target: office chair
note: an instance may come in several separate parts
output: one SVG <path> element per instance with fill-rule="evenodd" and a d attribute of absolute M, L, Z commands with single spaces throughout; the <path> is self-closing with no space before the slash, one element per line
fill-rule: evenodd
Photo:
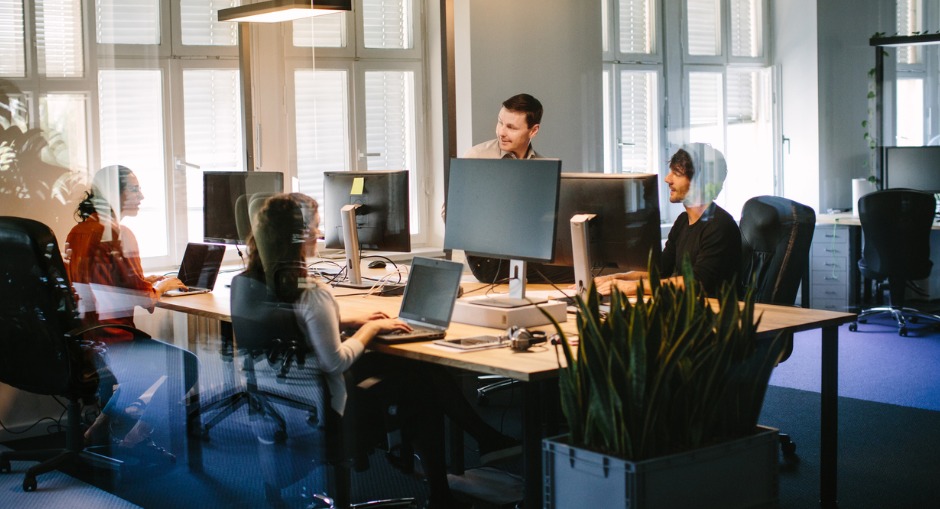
<path fill-rule="evenodd" d="M 257 357 L 266 356 L 270 348 L 289 343 L 307 343 L 296 321 L 293 304 L 280 302 L 265 283 L 240 274 L 231 281 L 231 304 L 232 320 L 237 348 L 245 353 L 247 388 L 245 397 L 237 402 L 237 407 L 248 402 L 250 414 L 262 415 L 274 420 L 279 428 L 274 434 L 275 442 L 282 442 L 287 439 L 285 419 L 274 408 L 272 401 L 308 411 L 307 423 L 327 433 L 327 450 L 326 461 L 334 465 L 334 482 L 336 486 L 336 502 L 339 507 L 398 508 L 416 507 L 413 499 L 393 499 L 349 505 L 351 467 L 355 464 L 352 458 L 359 453 L 364 444 L 358 427 L 355 432 L 345 429 L 350 426 L 375 426 L 375 419 L 341 419 L 333 412 L 327 410 L 329 403 L 329 390 L 323 376 L 315 373 L 306 382 L 312 390 L 303 392 L 312 395 L 311 401 L 302 401 L 260 390 L 255 379 L 253 366 Z M 347 413 L 357 414 L 356 405 L 364 403 L 354 388 L 350 390 Z M 329 497 L 320 496 L 312 507 L 331 507 L 332 501 Z M 279 496 L 279 489 L 266 483 L 266 497 L 271 500 Z M 374 392 L 379 388 L 375 386 L 368 390 Z M 385 434 L 383 427 L 378 434 Z M 235 409 L 230 407 L 229 413 Z"/>
<path fill-rule="evenodd" d="M 887 281 L 888 305 L 864 309 L 857 315 L 857 320 L 849 325 L 849 331 L 857 331 L 857 323 L 865 323 L 874 315 L 888 314 L 896 321 L 899 336 L 908 336 L 907 322 L 916 323 L 920 318 L 940 323 L 940 316 L 922 312 L 905 306 L 905 292 L 910 281 L 929 277 L 932 266 L 930 259 L 930 237 L 936 204 L 934 196 L 928 193 L 909 189 L 888 189 L 867 194 L 859 199 L 858 207 L 864 242 L 862 256 L 857 264 L 863 278 L 876 281 L 878 288 L 884 289 L 883 283 Z"/>
<path fill-rule="evenodd" d="M 48 227 L 31 219 L 12 217 L 0 217 L 0 249 L 4 254 L 0 260 L 0 381 L 16 388 L 37 394 L 60 396 L 67 399 L 66 447 L 62 449 L 0 452 L 0 472 L 10 473 L 10 460 L 37 460 L 41 462 L 27 470 L 23 483 L 24 492 L 37 489 L 37 475 L 78 463 L 107 468 L 120 475 L 125 465 L 121 459 L 108 457 L 84 446 L 81 406 L 82 399 L 94 399 L 99 383 L 98 377 L 84 375 L 85 361 L 81 345 L 82 335 L 105 326 L 81 328 L 73 292 L 53 233 Z M 195 383 L 198 370 L 194 353 L 181 351 L 185 378 L 181 388 L 179 377 L 168 377 L 166 390 L 178 390 L 185 394 Z M 131 327 L 116 326 L 134 333 L 136 342 L 157 344 L 172 349 L 177 348 L 152 339 L 144 333 Z"/>
<path fill-rule="evenodd" d="M 739 225 L 742 238 L 742 266 L 740 282 L 744 290 L 754 290 L 755 302 L 782 305 L 794 305 L 801 282 L 808 269 L 810 249 L 815 228 L 815 213 L 812 208 L 785 198 L 773 196 L 759 196 L 750 199 L 744 204 Z M 783 453 L 789 457 L 796 453 L 796 445 L 788 434 L 780 433 L 780 442 Z M 793 339 L 790 333 L 778 363 L 786 360 L 793 351 Z"/>
<path fill-rule="evenodd" d="M 231 303 L 232 325 L 238 356 L 242 358 L 242 368 L 246 378 L 246 389 L 206 404 L 202 408 L 202 413 L 220 410 L 200 428 L 203 438 L 208 438 L 209 431 L 223 419 L 247 404 L 251 415 L 264 415 L 277 421 L 277 428 L 273 437 L 276 442 L 283 442 L 287 439 L 286 422 L 274 406 L 273 402 L 308 411 L 308 423 L 315 424 L 318 420 L 316 409 L 306 402 L 293 398 L 286 394 L 259 389 L 255 364 L 263 358 L 269 359 L 284 350 L 299 349 L 298 345 L 305 344 L 302 334 L 296 324 L 292 305 L 278 302 L 263 283 L 242 275 L 233 277 L 231 285 Z M 276 372 L 279 382 L 287 374 L 283 367 Z"/>

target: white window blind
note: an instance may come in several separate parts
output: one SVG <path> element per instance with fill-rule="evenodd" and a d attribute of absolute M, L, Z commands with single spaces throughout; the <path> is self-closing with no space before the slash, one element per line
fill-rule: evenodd
<path fill-rule="evenodd" d="M 323 171 L 350 170 L 348 158 L 350 151 L 350 126 L 348 106 L 348 73 L 344 70 L 321 70 L 299 69 L 294 72 L 297 162 L 300 191 L 322 201 L 323 195 Z"/>
<path fill-rule="evenodd" d="M 654 52 L 653 39 L 654 32 L 653 23 L 654 19 L 653 12 L 652 0 L 619 0 L 619 21 L 620 31 L 619 44 L 621 53 L 636 54 L 649 54 Z"/>
<path fill-rule="evenodd" d="M 410 216 L 417 218 L 417 195 L 415 173 L 415 136 L 414 73 L 407 71 L 366 71 L 364 79 L 365 87 L 367 169 L 409 170 L 411 203 L 410 204 Z M 413 234 L 421 230 L 416 220 L 411 226 Z M 393 230 L 404 229 L 404 225 L 389 224 Z"/>
<path fill-rule="evenodd" d="M 0 0 L 0 55 L 0 76 L 9 77 L 24 77 L 26 72 L 24 39 L 25 35 L 22 0 Z"/>
<path fill-rule="evenodd" d="M 922 7 L 920 0 L 896 0 L 896 29 L 899 35 L 910 35 L 923 30 Z M 901 46 L 897 48 L 897 62 L 903 64 L 918 64 L 921 60 L 921 51 L 920 47 L 914 46 Z"/>
<path fill-rule="evenodd" d="M 293 21 L 293 46 L 301 47 L 341 48 L 347 46 L 346 24 L 345 19 L 346 13 L 334 13 Z"/>
<path fill-rule="evenodd" d="M 232 171 L 245 169 L 242 133 L 239 72 L 234 69 L 184 69 L 183 74 L 185 154 L 186 162 L 200 166 L 199 169 L 187 168 L 186 178 L 187 200 L 187 228 L 189 241 L 201 242 L 203 238 L 203 189 L 202 172 L 216 170 Z"/>
<path fill-rule="evenodd" d="M 120 164 L 129 167 L 138 177 L 145 198 L 138 216 L 126 219 L 125 223 L 137 235 L 142 257 L 165 256 L 168 248 L 164 135 L 162 73 L 159 69 L 144 70 L 102 70 L 98 72 L 101 160 L 102 166 Z"/>
<path fill-rule="evenodd" d="M 88 96 L 83 93 L 51 93 L 40 96 L 40 126 L 48 144 L 43 150 L 43 161 L 68 169 L 75 173 L 88 175 L 88 160 L 87 145 L 88 141 L 87 128 Z"/>
<path fill-rule="evenodd" d="M 655 160 L 656 148 L 653 143 L 656 139 L 655 107 L 656 87 L 655 73 L 648 71 L 620 71 L 620 134 L 618 138 L 621 160 L 621 171 L 656 171 Z"/>
<path fill-rule="evenodd" d="M 237 46 L 237 22 L 217 22 L 217 10 L 227 8 L 240 4 L 234 0 L 180 0 L 180 28 L 181 41 L 183 45 L 207 46 Z"/>
<path fill-rule="evenodd" d="M 713 146 L 720 149 L 724 146 L 723 122 L 724 118 L 723 111 L 723 81 L 721 72 L 690 72 L 688 80 L 689 84 L 689 141 L 709 143 Z"/>
<path fill-rule="evenodd" d="M 83 38 L 81 4 L 80 0 L 37 0 L 36 5 L 36 31 L 39 71 L 41 75 L 60 78 L 67 77 L 84 77 Z"/>
<path fill-rule="evenodd" d="M 757 81 L 759 77 L 756 72 L 729 72 L 727 76 L 727 118 L 728 124 L 754 122 L 757 118 L 758 97 L 757 92 Z"/>
<path fill-rule="evenodd" d="M 363 29 L 363 39 L 365 48 L 392 49 L 410 49 L 413 45 L 413 33 L 411 15 L 412 9 L 410 0 L 363 0 L 362 5 Z"/>
<path fill-rule="evenodd" d="M 721 54 L 721 0 L 686 0 L 686 20 L 688 47 L 688 55 L 715 56 Z"/>
<path fill-rule="evenodd" d="M 96 39 L 99 44 L 155 45 L 160 43 L 160 9 L 159 0 L 96 0 Z"/>
<path fill-rule="evenodd" d="M 731 22 L 730 30 L 731 46 L 731 52 L 732 56 L 749 57 L 758 57 L 762 54 L 760 31 L 761 23 L 760 0 L 731 0 L 730 10 Z"/>

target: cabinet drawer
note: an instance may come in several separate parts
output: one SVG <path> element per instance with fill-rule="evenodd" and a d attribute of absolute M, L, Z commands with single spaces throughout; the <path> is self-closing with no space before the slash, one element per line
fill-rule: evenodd
<path fill-rule="evenodd" d="M 812 308 L 815 309 L 819 309 L 831 311 L 846 312 L 849 308 L 847 300 L 829 299 L 815 299 L 814 297 Z"/>
<path fill-rule="evenodd" d="M 823 226 L 816 229 L 814 233 L 813 242 L 815 244 L 836 244 L 849 245 L 849 228 L 844 226 L 839 227 Z"/>
<path fill-rule="evenodd" d="M 812 296 L 816 299 L 822 300 L 835 299 L 842 301 L 846 301 L 848 296 L 848 290 L 846 285 L 829 285 L 821 284 L 823 285 L 812 284 Z"/>
<path fill-rule="evenodd" d="M 812 257 L 829 257 L 836 256 L 847 257 L 849 256 L 850 246 L 847 244 L 833 244 L 826 242 L 813 242 L 812 247 Z"/>
<path fill-rule="evenodd" d="M 811 270 L 816 271 L 825 271 L 834 272 L 840 274 L 844 274 L 848 272 L 849 264 L 847 256 L 835 255 L 830 256 L 814 256 L 811 260 Z"/>
<path fill-rule="evenodd" d="M 820 285 L 831 286 L 848 286 L 848 274 L 844 271 L 818 270 L 813 270 L 810 279 L 811 286 L 815 287 Z"/>

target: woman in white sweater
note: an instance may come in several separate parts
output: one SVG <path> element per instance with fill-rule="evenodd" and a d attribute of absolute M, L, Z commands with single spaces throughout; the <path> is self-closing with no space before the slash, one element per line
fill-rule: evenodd
<path fill-rule="evenodd" d="M 378 333 L 391 330 L 411 330 L 408 325 L 379 311 L 362 316 L 343 317 L 329 288 L 307 276 L 305 258 L 315 254 L 319 220 L 316 201 L 300 192 L 273 196 L 267 200 L 258 213 L 248 242 L 249 254 L 248 268 L 243 275 L 263 283 L 279 302 L 293 304 L 297 324 L 309 343 L 316 367 L 325 374 L 330 394 L 330 408 L 340 417 L 347 411 L 347 380 L 350 370 L 356 371 L 351 377 L 354 383 L 372 377 L 381 378 L 385 385 L 392 388 L 392 397 L 400 409 L 403 437 L 411 441 L 421 458 L 429 483 L 429 507 L 454 508 L 464 506 L 452 498 L 447 482 L 444 449 L 443 415 L 453 419 L 479 442 L 482 460 L 495 460 L 519 451 L 518 441 L 500 433 L 482 420 L 465 399 L 451 376 L 440 367 L 403 359 L 366 352 L 368 345 Z M 355 329 L 353 334 L 345 339 L 340 331 Z"/>

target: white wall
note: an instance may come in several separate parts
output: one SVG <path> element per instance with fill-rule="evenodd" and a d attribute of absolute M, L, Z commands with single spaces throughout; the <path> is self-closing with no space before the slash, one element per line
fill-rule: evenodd
<path fill-rule="evenodd" d="M 564 171 L 598 169 L 602 163 L 602 128 L 600 3 L 579 0 L 455 0 L 455 44 L 457 72 L 457 103 L 458 155 L 473 145 L 495 137 L 496 117 L 502 101 L 518 93 L 530 93 L 541 101 L 545 111 L 540 132 L 532 144 L 544 156 L 562 158 Z"/>
<path fill-rule="evenodd" d="M 864 131 L 861 122 L 867 118 L 868 71 L 875 66 L 875 49 L 869 46 L 868 40 L 876 32 L 895 33 L 893 17 L 893 2 L 878 0 L 828 0 L 821 2 L 804 2 L 809 5 L 816 3 L 818 51 L 819 159 L 820 170 L 819 187 L 820 207 L 824 210 L 828 208 L 852 209 L 851 178 L 868 177 L 867 158 L 867 144 L 863 137 Z"/>
<path fill-rule="evenodd" d="M 771 16 L 773 21 L 775 57 L 774 64 L 780 76 L 782 124 L 782 136 L 790 140 L 783 145 L 782 157 L 783 165 L 783 196 L 809 206 L 819 213 L 819 97 L 816 92 L 818 83 L 816 21 L 816 0 L 779 0 L 773 3 Z"/>

